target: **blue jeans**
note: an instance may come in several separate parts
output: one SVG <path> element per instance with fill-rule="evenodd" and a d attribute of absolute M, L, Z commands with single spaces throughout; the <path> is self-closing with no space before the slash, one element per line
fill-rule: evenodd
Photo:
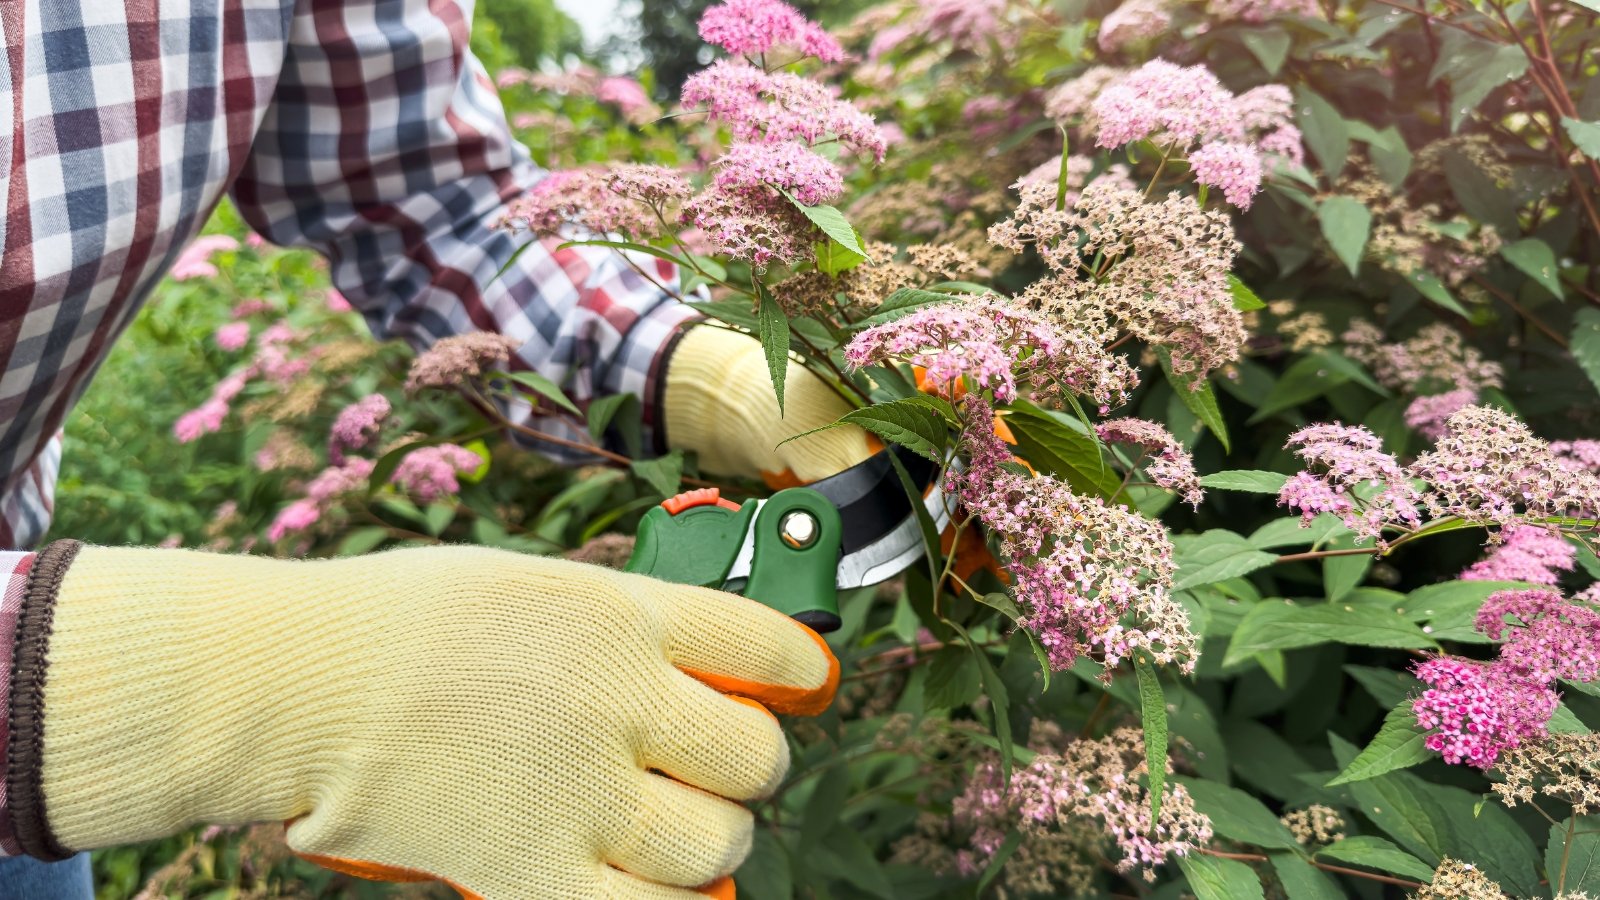
<path fill-rule="evenodd" d="M 0 900 L 93 900 L 94 894 L 88 853 L 81 853 L 68 860 L 57 863 L 45 863 L 29 857 L 0 858 Z"/>

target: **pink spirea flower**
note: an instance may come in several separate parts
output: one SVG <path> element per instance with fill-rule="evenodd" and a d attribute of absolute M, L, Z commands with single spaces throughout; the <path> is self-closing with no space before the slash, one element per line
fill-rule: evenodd
<path fill-rule="evenodd" d="M 1015 29 L 1005 27 L 1004 14 L 1009 0 L 928 0 L 922 5 L 922 16 L 917 28 L 932 41 L 948 41 L 955 49 L 972 50 L 984 49 L 992 40 L 1006 47 L 1014 43 Z"/>
<path fill-rule="evenodd" d="M 1159 59 L 1150 61 L 1106 87 L 1093 102 L 1093 113 L 1100 126 L 1096 145 L 1109 149 L 1152 136 L 1184 146 L 1203 141 L 1238 139 L 1244 138 L 1244 128 L 1234 104 L 1235 98 L 1208 69 L 1200 65 L 1183 67 Z"/>
<path fill-rule="evenodd" d="M 616 232 L 635 237 L 656 235 L 664 228 L 658 211 L 687 197 L 691 189 L 682 175 L 664 167 L 644 165 L 620 165 L 610 169 L 590 168 L 551 172 L 526 193 L 508 205 L 504 223 L 518 228 L 527 228 L 538 234 L 561 234 L 573 226 L 601 233 Z"/>
<path fill-rule="evenodd" d="M 1590 471 L 1575 468 L 1563 461 L 1523 423 L 1502 409 L 1471 405 L 1451 415 L 1433 449 L 1419 456 L 1410 467 L 1411 474 L 1426 481 L 1430 487 L 1425 499 L 1431 516 L 1451 516 L 1498 531 L 1526 516 L 1547 519 L 1590 514 L 1600 508 L 1600 478 Z"/>
<path fill-rule="evenodd" d="M 213 339 L 219 348 L 228 352 L 234 352 L 243 348 L 249 341 L 251 333 L 251 326 L 245 322 L 233 322 L 221 326 L 214 332 Z"/>
<path fill-rule="evenodd" d="M 598 101 L 616 106 L 622 114 L 630 119 L 654 112 L 656 108 L 641 84 L 633 78 L 622 76 L 611 76 L 603 79 L 597 87 L 595 96 Z"/>
<path fill-rule="evenodd" d="M 1247 144 L 1224 141 L 1214 141 L 1203 145 L 1190 154 L 1189 158 L 1197 183 L 1221 189 L 1228 202 L 1242 209 L 1250 208 L 1254 195 L 1260 190 L 1263 175 L 1262 159 L 1256 149 Z"/>
<path fill-rule="evenodd" d="M 687 78 L 680 96 L 685 106 L 704 105 L 712 118 L 725 123 L 736 140 L 777 142 L 799 140 L 809 145 L 834 137 L 844 147 L 882 161 L 888 144 L 871 116 L 836 96 L 822 83 L 786 72 L 767 73 L 742 61 L 721 60 Z"/>
<path fill-rule="evenodd" d="M 1492 767 L 1501 752 L 1543 733 L 1560 700 L 1555 690 L 1506 666 L 1442 656 L 1416 665 L 1415 673 L 1428 687 L 1411 705 L 1419 727 L 1429 732 L 1424 744 L 1452 764 L 1464 763 L 1483 770 Z"/>
<path fill-rule="evenodd" d="M 962 378 L 991 391 L 1003 402 L 1016 397 L 1018 383 L 1033 380 L 1061 386 L 1091 398 L 1104 407 L 1120 405 L 1137 382 L 1132 370 L 1082 335 L 1065 335 L 1037 312 L 990 297 L 963 297 L 944 303 L 927 306 L 901 318 L 862 331 L 846 346 L 845 359 L 856 368 L 900 359 L 924 367 L 926 382 L 947 395 Z"/>
<path fill-rule="evenodd" d="M 1418 397 L 1411 401 L 1404 412 L 1404 422 L 1429 441 L 1436 441 L 1446 433 L 1445 424 L 1446 420 L 1460 410 L 1477 402 L 1478 393 L 1474 388 L 1456 388 L 1441 394 Z"/>
<path fill-rule="evenodd" d="M 245 245 L 253 250 L 260 251 L 269 247 L 270 243 L 267 239 L 257 232 L 253 230 L 247 234 L 245 241 Z"/>
<path fill-rule="evenodd" d="M 180 443 L 189 443 L 208 433 L 219 431 L 230 408 L 226 403 L 211 399 L 200 406 L 180 416 L 174 425 L 173 434 Z"/>
<path fill-rule="evenodd" d="M 1192 671 L 1197 653 L 1196 638 L 1189 627 L 1187 611 L 1170 596 L 1174 566 L 1168 533 L 1162 525 L 1122 506 L 1110 506 L 1096 497 L 1078 495 L 1066 484 L 1046 475 L 1024 475 L 1007 466 L 1010 451 L 993 433 L 993 411 L 980 394 L 968 394 L 962 402 L 963 444 L 969 458 L 966 470 L 950 477 L 965 509 L 997 536 L 1023 617 L 1019 624 L 1036 634 L 1053 668 L 1070 668 L 1080 656 L 1097 649 L 1108 673 L 1137 650 L 1148 652 L 1157 663 Z"/>
<path fill-rule="evenodd" d="M 1292 125 L 1285 125 L 1262 136 L 1257 143 L 1257 148 L 1269 158 L 1278 157 L 1294 165 L 1303 165 L 1305 160 L 1303 136 L 1299 128 Z"/>
<path fill-rule="evenodd" d="M 780 47 L 798 49 L 804 56 L 813 56 L 824 62 L 839 62 L 846 57 L 841 45 L 819 25 L 808 20 L 796 8 L 778 0 L 727 0 L 707 9 L 699 21 L 698 30 L 702 39 L 735 55 L 758 56 Z"/>
<path fill-rule="evenodd" d="M 269 540 L 275 543 L 290 535 L 305 531 L 314 525 L 321 519 L 322 511 L 318 504 L 305 498 L 293 502 L 280 511 L 269 526 L 267 534 Z"/>
<path fill-rule="evenodd" d="M 686 203 L 681 218 L 711 251 L 748 262 L 756 272 L 763 272 L 772 262 L 793 263 L 809 259 L 813 256 L 813 243 L 820 231 L 791 202 L 772 191 L 725 191 L 713 186 Z"/>
<path fill-rule="evenodd" d="M 719 162 L 714 181 L 717 187 L 731 194 L 770 187 L 785 190 L 806 206 L 829 204 L 843 192 L 843 176 L 833 163 L 796 142 L 760 143 L 740 142 L 732 145 Z"/>
<path fill-rule="evenodd" d="M 441 339 L 413 360 L 406 382 L 406 391 L 412 392 L 431 387 L 452 387 L 506 363 L 512 353 L 521 347 L 521 342 L 508 336 L 486 332 L 470 332 Z"/>
<path fill-rule="evenodd" d="M 1550 443 L 1550 451 L 1560 463 L 1567 465 L 1576 470 L 1600 473 L 1600 440 L 1580 439 L 1571 441 L 1554 441 Z"/>
<path fill-rule="evenodd" d="M 274 308 L 270 302 L 259 298 L 249 298 L 241 301 L 234 306 L 230 314 L 233 319 L 239 320 L 263 313 L 273 312 Z"/>
<path fill-rule="evenodd" d="M 1142 465 L 1151 481 L 1160 487 L 1173 491 L 1197 509 L 1204 496 L 1190 453 L 1177 441 L 1166 427 L 1156 422 L 1135 418 L 1120 418 L 1104 421 L 1096 425 L 1096 432 L 1103 441 L 1139 447 L 1142 451 Z"/>
<path fill-rule="evenodd" d="M 1123 4 L 1102 19 L 1097 40 L 1098 45 L 1102 51 L 1110 53 L 1143 39 L 1162 35 L 1172 24 L 1171 14 L 1164 0 L 1127 0 Z"/>
<path fill-rule="evenodd" d="M 1267 22 L 1290 16 L 1298 16 L 1316 19 L 1322 17 L 1322 9 L 1315 0 L 1208 0 L 1207 10 L 1212 16 L 1224 21 L 1235 19 L 1251 23 Z"/>
<path fill-rule="evenodd" d="M 1600 613 L 1585 605 L 1567 602 L 1558 591 L 1546 588 L 1497 591 L 1489 596 L 1480 608 L 1474 626 L 1492 640 L 1504 640 L 1495 665 L 1508 667 L 1534 681 L 1547 684 L 1559 679 L 1587 683 L 1600 677 Z"/>
<path fill-rule="evenodd" d="M 1492 546 L 1485 558 L 1467 568 L 1459 576 L 1460 580 L 1517 581 L 1549 586 L 1557 585 L 1561 572 L 1574 571 L 1577 550 L 1559 534 L 1542 527 L 1526 525 L 1508 527 L 1502 534 L 1502 542 Z"/>
<path fill-rule="evenodd" d="M 1290 478 L 1279 493 L 1279 504 L 1300 511 L 1306 524 L 1323 512 L 1336 514 L 1361 538 L 1380 538 L 1384 524 L 1415 525 L 1420 521 L 1419 506 L 1423 499 L 1393 455 L 1382 450 L 1382 441 L 1363 426 L 1346 426 L 1339 424 L 1317 424 L 1293 433 L 1286 443 L 1307 465 L 1307 470 Z"/>
<path fill-rule="evenodd" d="M 371 394 L 341 410 L 330 430 L 329 456 L 335 463 L 342 462 L 346 451 L 365 447 L 381 430 L 383 422 L 391 410 L 390 401 L 383 394 Z"/>
<path fill-rule="evenodd" d="M 474 471 L 483 463 L 482 458 L 466 448 L 453 444 L 440 444 L 414 450 L 401 459 L 390 480 L 423 502 L 432 502 L 440 497 L 456 494 L 460 489 L 457 474 Z"/>
<path fill-rule="evenodd" d="M 343 313 L 352 311 L 354 307 L 342 293 L 336 290 L 330 289 L 327 293 L 325 299 L 325 304 L 328 311 L 335 313 Z"/>
<path fill-rule="evenodd" d="M 186 246 L 172 266 L 169 275 L 175 280 L 185 280 L 203 277 L 215 277 L 219 270 L 210 261 L 211 256 L 218 252 L 236 250 L 239 246 L 238 241 L 229 235 L 207 235 L 195 239 Z"/>

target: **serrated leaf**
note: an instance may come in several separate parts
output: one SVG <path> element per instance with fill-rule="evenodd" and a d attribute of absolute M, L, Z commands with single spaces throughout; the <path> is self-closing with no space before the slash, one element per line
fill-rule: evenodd
<path fill-rule="evenodd" d="M 1451 113 L 1451 131 L 1457 131 L 1465 117 L 1480 104 L 1493 89 L 1519 78 L 1527 69 L 1529 61 L 1520 44 L 1492 46 L 1468 59 L 1460 60 L 1451 75 L 1452 92 Z"/>
<path fill-rule="evenodd" d="M 766 290 L 759 288 L 758 281 L 759 303 L 757 311 L 758 321 L 758 335 L 765 354 L 780 416 L 784 408 L 785 385 L 789 362 L 790 328 L 788 318 L 774 297 Z"/>
<path fill-rule="evenodd" d="M 981 689 L 981 676 L 971 652 L 961 647 L 945 647 L 935 652 L 929 664 L 923 687 L 923 702 L 928 709 L 949 709 L 967 705 L 978 697 Z"/>
<path fill-rule="evenodd" d="M 1014 601 L 1008 594 L 1001 592 L 988 593 L 977 598 L 980 602 L 997 610 L 1014 623 L 1021 617 L 1021 613 Z M 1032 633 L 1024 631 L 1023 633 Z"/>
<path fill-rule="evenodd" d="M 1347 895 L 1330 876 L 1301 858 L 1297 853 L 1284 851 L 1269 853 L 1269 859 L 1282 886 L 1287 900 L 1343 900 Z"/>
<path fill-rule="evenodd" d="M 859 330 L 890 322 L 909 314 L 925 306 L 951 302 L 953 295 L 915 288 L 901 288 L 894 291 L 877 306 L 872 314 L 852 324 L 849 330 Z"/>
<path fill-rule="evenodd" d="M 682 478 L 683 454 L 679 449 L 662 456 L 651 459 L 637 459 L 631 461 L 630 468 L 634 475 L 650 486 L 653 491 L 664 497 L 670 497 L 678 493 Z"/>
<path fill-rule="evenodd" d="M 637 395 L 629 392 L 599 396 L 589 403 L 586 427 L 592 438 L 597 442 L 603 442 L 608 431 L 614 429 L 621 437 L 628 456 L 635 457 L 642 455 L 642 431 L 641 406 Z"/>
<path fill-rule="evenodd" d="M 1559 266 L 1554 252 L 1546 242 L 1536 238 L 1525 238 L 1514 243 L 1502 246 L 1500 252 L 1505 259 L 1557 297 L 1564 299 L 1564 292 L 1559 275 Z"/>
<path fill-rule="evenodd" d="M 1600 160 L 1600 123 L 1587 122 L 1569 117 L 1562 117 L 1562 123 L 1568 136 L 1581 152 L 1592 159 Z"/>
<path fill-rule="evenodd" d="M 1434 754 L 1423 745 L 1427 733 L 1418 727 L 1410 703 L 1403 703 L 1391 709 L 1386 716 L 1379 731 L 1357 757 L 1326 785 L 1330 787 L 1367 779 L 1392 771 L 1409 767 L 1432 759 Z"/>
<path fill-rule="evenodd" d="M 1281 473 L 1261 470 L 1227 470 L 1202 476 L 1199 481 L 1204 488 L 1277 495 L 1290 477 Z"/>
<path fill-rule="evenodd" d="M 1199 900 L 1262 900 L 1264 894 L 1260 880 L 1252 869 L 1240 862 L 1215 857 L 1199 853 L 1192 853 L 1177 857 L 1178 865 L 1188 880 L 1189 886 Z"/>
<path fill-rule="evenodd" d="M 830 238 L 829 240 L 817 243 L 814 248 L 814 254 L 818 271 L 830 276 L 836 276 L 865 262 L 865 256 L 859 254 Z"/>
<path fill-rule="evenodd" d="M 1412 274 L 1407 283 L 1417 290 L 1423 297 L 1448 310 L 1464 317 L 1469 315 L 1466 309 L 1462 307 L 1449 290 L 1432 272 L 1419 271 Z"/>
<path fill-rule="evenodd" d="M 1231 452 L 1231 442 L 1210 382 L 1203 381 L 1193 384 L 1187 383 L 1173 372 L 1168 354 L 1163 351 L 1158 354 L 1165 374 L 1179 400 L 1216 436 L 1226 452 Z"/>
<path fill-rule="evenodd" d="M 1429 785 L 1407 772 L 1393 772 L 1370 779 L 1345 786 L 1364 815 L 1430 868 L 1446 855 L 1449 833 L 1449 819 L 1443 806 L 1427 789 Z M 1341 768 L 1355 758 L 1359 751 L 1353 745 L 1331 732 L 1328 737 L 1335 761 Z"/>
<path fill-rule="evenodd" d="M 1168 731 L 1166 703 L 1157 673 L 1148 660 L 1140 657 L 1135 662 L 1139 691 L 1149 790 L 1151 801 L 1151 821 L 1158 824 L 1166 778 Z"/>
<path fill-rule="evenodd" d="M 759 330 L 759 322 L 751 303 L 746 299 L 725 299 L 707 302 L 687 301 L 687 306 L 712 318 L 754 333 Z"/>
<path fill-rule="evenodd" d="M 855 230 L 849 224 L 842 213 L 832 205 L 807 206 L 799 202 L 793 195 L 783 190 L 784 196 L 810 221 L 831 238 L 848 250 L 861 256 L 870 263 L 871 257 L 862 246 Z"/>
<path fill-rule="evenodd" d="M 1307 526 L 1299 516 L 1273 520 L 1262 526 L 1250 535 L 1248 539 L 1251 545 L 1264 550 L 1295 546 L 1309 546 L 1323 543 L 1348 530 L 1338 518 L 1328 514 L 1321 514 Z"/>
<path fill-rule="evenodd" d="M 1376 607 L 1337 603 L 1325 603 L 1300 606 L 1284 601 L 1265 601 L 1251 608 L 1237 627 L 1224 661 L 1226 667 L 1247 661 L 1253 654 L 1267 650 L 1290 649 L 1331 642 L 1363 646 L 1409 649 L 1437 647 L 1436 642 L 1414 624 L 1396 613 Z"/>
<path fill-rule="evenodd" d="M 1190 795 L 1196 810 L 1210 817 L 1214 831 L 1220 836 L 1267 849 L 1295 849 L 1299 847 L 1293 835 L 1263 803 L 1244 791 L 1204 779 L 1183 778 L 1179 780 Z"/>
<path fill-rule="evenodd" d="M 1318 851 L 1316 857 L 1391 873 L 1425 882 L 1432 881 L 1433 868 L 1388 840 L 1374 836 L 1353 836 L 1336 842 Z"/>
<path fill-rule="evenodd" d="M 1175 570 L 1173 590 L 1185 590 L 1234 578 L 1273 564 L 1277 561 L 1277 555 L 1257 550 L 1243 537 L 1224 529 L 1212 529 L 1200 535 L 1183 535 L 1173 537 Z"/>
<path fill-rule="evenodd" d="M 1370 236 L 1372 216 L 1364 204 L 1352 197 L 1336 195 L 1323 201 L 1318 208 L 1318 217 L 1322 233 L 1352 275 L 1357 274 L 1364 249 Z"/>
<path fill-rule="evenodd" d="M 1059 476 L 1077 491 L 1109 498 L 1119 489 L 1119 481 L 1105 464 L 1101 446 L 1095 438 L 1064 415 L 1043 410 L 1024 403 L 1017 403 L 1004 419 L 1018 440 L 1017 453 L 1037 469 Z"/>
<path fill-rule="evenodd" d="M 1003 784 L 1009 787 L 1014 751 L 1010 717 L 1008 690 L 991 663 L 985 651 L 962 626 L 948 619 L 941 620 L 957 633 L 967 645 L 978 666 L 983 692 L 990 702 L 995 737 L 998 741 L 1002 766 Z"/>
<path fill-rule="evenodd" d="M 1572 849 L 1568 850 L 1567 822 L 1551 826 L 1547 842 L 1544 861 L 1552 889 L 1558 894 L 1582 892 L 1592 894 L 1600 891 L 1600 832 L 1600 816 L 1579 816 L 1573 828 L 1574 834 L 1570 841 Z"/>
<path fill-rule="evenodd" d="M 1585 307 L 1575 315 L 1570 345 L 1570 351 L 1596 388 L 1600 391 L 1600 309 Z"/>
<path fill-rule="evenodd" d="M 937 463 L 943 462 L 944 452 L 948 437 L 947 420 L 941 412 L 937 398 L 919 396 L 906 398 L 850 411 L 835 422 L 816 431 L 847 424 L 859 426 L 890 442 L 904 446 Z M 794 440 L 804 434 L 788 439 Z"/>
<path fill-rule="evenodd" d="M 1262 309 L 1266 307 L 1265 302 L 1260 299 L 1251 288 L 1236 276 L 1229 272 L 1228 281 L 1235 309 L 1242 311 L 1249 311 Z"/>
<path fill-rule="evenodd" d="M 551 379 L 530 370 L 521 372 L 495 373 L 493 377 L 502 377 L 531 389 L 536 393 L 575 415 L 583 415 L 578 408 Z"/>

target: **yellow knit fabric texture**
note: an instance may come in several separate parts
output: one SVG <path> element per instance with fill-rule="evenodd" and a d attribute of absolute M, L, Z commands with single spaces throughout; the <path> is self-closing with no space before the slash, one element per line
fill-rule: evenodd
<path fill-rule="evenodd" d="M 764 797 L 781 780 L 789 764 L 786 742 L 770 714 L 719 694 L 674 667 L 808 689 L 824 683 L 831 660 L 805 628 L 754 601 L 574 563 L 471 547 L 408 549 L 337 561 L 285 561 L 184 551 L 84 547 L 66 575 L 55 612 L 45 691 L 43 787 L 49 824 L 62 844 L 79 850 L 155 838 L 195 824 L 297 819 L 288 841 L 301 852 L 421 869 L 489 898 L 695 898 L 689 889 L 731 872 L 749 851 L 752 816 L 736 800 Z"/>
<path fill-rule="evenodd" d="M 825 382 L 792 359 L 786 375 L 784 411 L 780 414 L 761 343 L 747 334 L 704 325 L 691 328 L 680 341 L 668 369 L 664 400 L 667 441 L 675 448 L 695 451 L 705 472 L 751 477 L 789 472 L 802 482 L 812 482 L 850 467 L 873 454 L 867 433 L 853 425 L 830 429 L 778 446 L 787 438 L 830 424 L 853 408 Z"/>

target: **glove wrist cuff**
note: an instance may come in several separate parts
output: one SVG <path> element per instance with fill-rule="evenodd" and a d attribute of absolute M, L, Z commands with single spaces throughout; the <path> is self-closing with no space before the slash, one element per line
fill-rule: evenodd
<path fill-rule="evenodd" d="M 62 581 L 82 545 L 71 539 L 51 543 L 36 554 L 26 584 L 16 630 L 9 700 L 9 738 L 7 742 L 6 790 L 17 842 L 27 854 L 50 862 L 68 859 L 73 853 L 58 842 L 50 827 L 46 813 L 43 785 L 44 733 L 44 693 L 48 671 L 48 653 L 56 603 Z"/>

